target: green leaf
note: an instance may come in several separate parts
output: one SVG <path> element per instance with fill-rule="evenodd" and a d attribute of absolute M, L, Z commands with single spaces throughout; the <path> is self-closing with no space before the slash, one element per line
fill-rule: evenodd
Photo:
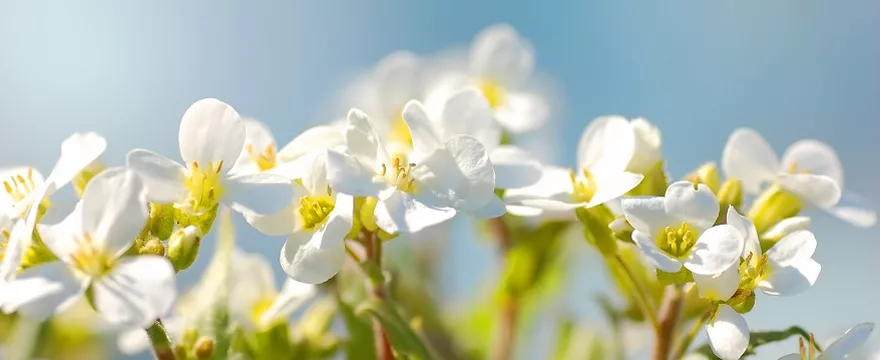
<path fill-rule="evenodd" d="M 793 326 L 785 330 L 777 331 L 769 331 L 751 332 L 749 344 L 744 356 L 755 355 L 757 347 L 770 343 L 783 341 L 793 336 L 799 336 L 809 340 L 811 334 L 799 326 Z M 707 343 L 697 349 L 695 352 L 704 355 L 709 359 L 716 360 L 720 360 L 712 351 L 710 345 Z M 821 348 L 816 343 L 815 348 L 821 352 Z"/>
<path fill-rule="evenodd" d="M 376 351 L 373 330 L 370 322 L 356 316 L 353 308 L 348 304 L 337 297 L 337 301 L 338 309 L 347 330 L 349 336 L 343 345 L 346 359 L 355 360 L 372 360 L 376 359 Z"/>
<path fill-rule="evenodd" d="M 408 322 L 400 315 L 392 303 L 387 300 L 383 301 L 370 301 L 362 304 L 354 311 L 358 314 L 365 314 L 380 322 L 394 349 L 398 353 L 415 359 L 424 360 L 429 360 L 433 359 L 432 354 L 420 337 L 410 326 Z"/>

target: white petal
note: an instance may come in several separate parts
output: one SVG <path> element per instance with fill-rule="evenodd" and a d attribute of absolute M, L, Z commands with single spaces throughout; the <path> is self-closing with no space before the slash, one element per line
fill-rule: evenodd
<path fill-rule="evenodd" d="M 787 170 L 793 168 L 799 171 L 806 171 L 812 174 L 819 175 L 824 175 L 832 178 L 842 189 L 843 185 L 843 169 L 839 159 L 833 148 L 822 142 L 811 139 L 804 139 L 796 142 L 789 147 L 784 154 L 782 160 L 782 168 Z"/>
<path fill-rule="evenodd" d="M 563 202 L 572 202 L 573 186 L 568 169 L 552 166 L 545 166 L 540 179 L 535 183 L 525 187 L 508 189 L 505 193 L 505 200 L 517 201 L 524 199 L 551 199 Z M 498 181 L 496 173 L 496 183 Z"/>
<path fill-rule="evenodd" d="M 665 196 L 666 211 L 669 215 L 696 227 L 700 230 L 706 229 L 712 226 L 715 222 L 719 213 L 719 204 L 716 197 L 709 187 L 704 184 L 696 184 L 686 181 L 679 181 L 672 184 L 667 188 Z"/>
<path fill-rule="evenodd" d="M 51 225 L 45 225 L 39 224 L 37 228 L 40 237 L 42 241 L 56 257 L 65 262 L 70 262 L 70 257 L 78 248 L 77 238 L 82 236 L 83 232 L 83 227 L 82 206 L 79 202 L 73 211 L 59 223 Z"/>
<path fill-rule="evenodd" d="M 338 127 L 325 125 L 310 128 L 303 132 L 282 148 L 277 155 L 277 160 L 282 163 L 286 162 L 290 162 L 309 152 L 319 149 L 328 149 L 336 146 L 345 144 L 345 138 L 344 134 Z"/>
<path fill-rule="evenodd" d="M 780 296 L 791 296 L 799 294 L 805 291 L 815 284 L 821 270 L 821 265 L 815 261 L 809 258 L 791 264 L 785 267 L 779 267 L 773 266 L 769 276 L 759 284 L 759 288 L 767 295 Z"/>
<path fill-rule="evenodd" d="M 301 179 L 305 188 L 312 194 L 324 194 L 328 192 L 328 187 L 330 185 L 327 179 L 327 150 L 320 150 L 309 153 L 303 156 L 304 164 L 307 166 Z"/>
<path fill-rule="evenodd" d="M 334 150 L 329 150 L 327 154 L 327 179 L 333 190 L 339 192 L 357 196 L 367 196 L 378 197 L 380 193 L 389 187 L 384 181 L 373 181 L 377 175 L 375 170 L 367 168 L 353 156 Z"/>
<path fill-rule="evenodd" d="M 407 51 L 399 51 L 388 55 L 377 64 L 373 74 L 373 86 L 371 95 L 376 95 L 374 100 L 377 104 L 379 113 L 373 114 L 391 119 L 396 117 L 407 101 L 421 98 L 422 82 L 421 60 L 417 55 Z"/>
<path fill-rule="evenodd" d="M 804 216 L 796 216 L 794 217 L 786 218 L 776 223 L 763 233 L 763 238 L 780 239 L 785 236 L 799 230 L 809 230 L 811 223 L 811 218 Z"/>
<path fill-rule="evenodd" d="M 493 167 L 485 148 L 474 138 L 464 135 L 455 135 L 445 143 L 445 151 L 437 151 L 421 161 L 412 169 L 412 175 L 416 180 L 416 193 L 421 197 L 438 199 L 437 204 L 467 211 L 475 210 L 481 207 L 494 196 L 495 182 L 495 175 Z"/>
<path fill-rule="evenodd" d="M 544 213 L 544 209 L 541 209 L 529 206 L 525 206 L 516 204 L 507 204 L 505 208 L 506 212 L 516 216 L 525 217 L 535 217 L 540 216 Z"/>
<path fill-rule="evenodd" d="M 285 319 L 293 313 L 299 307 L 317 294 L 317 286 L 288 279 L 284 284 L 281 290 L 273 302 L 260 316 L 259 320 L 262 326 L 266 326 L 274 321 Z"/>
<path fill-rule="evenodd" d="M 714 320 L 706 326 L 707 333 L 711 347 L 716 356 L 724 360 L 735 360 L 740 359 L 745 352 L 748 346 L 750 334 L 747 324 L 744 318 L 727 305 L 720 305 L 716 313 Z"/>
<path fill-rule="evenodd" d="M 309 195 L 308 191 L 297 184 L 292 184 L 293 194 L 292 201 L 282 210 L 272 214 L 263 215 L 248 212 L 244 213 L 244 217 L 249 224 L 262 233 L 271 236 L 278 236 L 290 234 L 297 229 L 298 225 L 295 221 L 297 212 L 300 205 L 299 200 L 303 197 Z"/>
<path fill-rule="evenodd" d="M 874 329 L 874 323 L 867 322 L 856 325 L 851 328 L 839 338 L 826 348 L 825 351 L 815 360 L 832 360 L 843 359 L 849 354 L 857 349 L 864 344 Z"/>
<path fill-rule="evenodd" d="M 416 100 L 409 100 L 403 109 L 402 115 L 411 133 L 414 151 L 423 154 L 429 154 L 441 147 L 441 142 L 435 129 L 424 108 L 420 102 Z"/>
<path fill-rule="evenodd" d="M 752 129 L 742 128 L 733 132 L 726 143 L 722 157 L 722 169 L 729 178 L 741 179 L 744 191 L 751 194 L 757 194 L 762 190 L 766 182 L 771 181 L 780 169 L 779 159 L 775 152 L 761 135 Z"/>
<path fill-rule="evenodd" d="M 259 174 L 247 174 L 235 175 L 225 179 L 223 184 L 225 192 L 220 202 L 228 204 L 237 211 L 245 213 L 250 212 L 258 214 L 272 214 L 282 211 L 290 204 L 292 197 L 291 181 L 279 175 L 264 173 Z"/>
<path fill-rule="evenodd" d="M 505 214 L 506 210 L 505 203 L 501 199 L 497 197 L 493 197 L 486 204 L 479 208 L 475 210 L 467 212 L 468 214 L 475 218 L 480 219 L 487 219 L 496 218 L 501 216 Z"/>
<path fill-rule="evenodd" d="M 126 165 L 136 172 L 142 178 L 146 188 L 147 199 L 152 202 L 159 203 L 171 203 L 183 200 L 187 195 L 188 191 L 184 183 L 187 171 L 183 166 L 163 156 L 148 150 L 140 149 L 135 149 L 128 153 L 126 157 Z"/>
<path fill-rule="evenodd" d="M 779 241 L 767 251 L 768 260 L 779 266 L 789 266 L 790 264 L 811 258 L 815 251 L 817 246 L 817 242 L 813 233 L 807 230 L 801 230 L 792 233 L 786 236 Z"/>
<path fill-rule="evenodd" d="M 810 204 L 814 205 L 821 208 L 829 208 L 837 204 L 841 197 L 841 188 L 829 177 L 821 175 L 805 174 L 782 174 L 778 176 L 778 181 L 782 188 L 794 194 Z"/>
<path fill-rule="evenodd" d="M 634 188 L 643 180 L 644 175 L 626 172 L 619 172 L 617 173 L 596 173 L 592 176 L 596 184 L 596 190 L 586 207 L 591 207 L 599 205 L 621 197 Z"/>
<path fill-rule="evenodd" d="M 524 198 L 522 199 L 511 199 L 507 200 L 508 203 L 517 206 L 525 206 L 550 211 L 570 211 L 579 208 L 586 207 L 588 203 L 575 201 L 572 199 L 568 199 L 568 201 L 561 201 L 556 199 L 544 198 Z"/>
<path fill-rule="evenodd" d="M 453 95 L 446 101 L 439 119 L 438 127 L 443 133 L 444 139 L 456 135 L 470 135 L 482 143 L 488 149 L 492 149 L 500 143 L 501 130 L 495 122 L 492 110 L 487 100 L 480 90 L 474 87 L 466 87 Z"/>
<path fill-rule="evenodd" d="M 704 275 L 714 275 L 723 271 L 733 265 L 737 264 L 743 251 L 744 244 L 744 240 L 739 231 L 731 225 L 719 225 L 708 229 L 700 235 L 696 243 L 690 251 L 684 263 L 685 267 L 695 274 Z"/>
<path fill-rule="evenodd" d="M 95 133 L 90 132 L 88 133 L 76 133 L 72 135 L 63 142 L 61 146 L 61 155 L 57 162 L 45 181 L 54 185 L 54 189 L 59 189 L 68 183 L 81 171 L 96 160 L 103 153 L 106 148 L 106 139 Z"/>
<path fill-rule="evenodd" d="M 540 162 L 525 151 L 517 147 L 508 145 L 502 145 L 492 150 L 489 154 L 490 160 L 494 168 L 495 176 L 495 187 L 503 189 L 520 188 L 536 184 L 541 178 L 543 174 L 543 168 Z"/>
<path fill-rule="evenodd" d="M 529 93 L 505 93 L 503 104 L 495 110 L 495 118 L 503 128 L 513 133 L 522 133 L 532 131 L 537 129 L 544 125 L 550 115 L 550 106 L 546 99 L 537 94 Z"/>
<path fill-rule="evenodd" d="M 386 153 L 380 142 L 376 131 L 369 117 L 361 111 L 356 109 L 351 109 L 348 114 L 345 136 L 347 149 L 350 154 L 365 166 L 373 166 L 378 167 L 380 161 L 384 161 L 387 157 Z"/>
<path fill-rule="evenodd" d="M 532 46 L 527 40 L 521 38 L 514 28 L 508 24 L 496 24 L 481 31 L 475 38 L 470 51 L 471 72 L 479 77 L 484 77 L 505 86 L 519 86 L 528 79 L 534 67 L 534 54 Z"/>
<path fill-rule="evenodd" d="M 16 311 L 33 320 L 42 321 L 72 305 L 83 293 L 87 283 L 82 279 L 76 277 L 66 263 L 58 261 L 42 264 L 23 270 L 14 281 L 4 284 L 3 288 L 2 307 L 4 312 L 8 313 Z"/>
<path fill-rule="evenodd" d="M 9 182 L 15 189 L 18 175 L 25 179 L 29 179 L 33 181 L 34 185 L 38 187 L 43 186 L 45 182 L 43 176 L 34 168 L 27 166 L 17 166 L 13 167 L 0 169 L 0 183 Z M 14 200 L 11 194 L 5 191 L 0 191 L 0 213 L 9 211 L 13 214 L 2 214 L 4 215 L 14 217 L 20 216 L 12 210 L 18 201 Z"/>
<path fill-rule="evenodd" d="M 626 197 L 621 200 L 623 213 L 628 222 L 637 230 L 644 233 L 656 235 L 667 226 L 674 225 L 675 219 L 669 216 L 666 212 L 666 206 L 664 197 Z"/>
<path fill-rule="evenodd" d="M 242 150 L 245 141 L 246 133 L 245 125 L 237 111 L 231 106 L 217 99 L 209 98 L 197 101 L 189 107 L 182 117 L 179 132 L 179 142 L 182 160 L 188 165 L 196 162 L 203 166 L 213 163 L 215 167 L 219 161 L 223 162 L 222 172 L 226 173 L 231 169 Z"/>
<path fill-rule="evenodd" d="M 147 327 L 157 318 L 165 316 L 170 310 L 176 297 L 175 278 L 175 272 L 169 261 L 163 257 L 152 255 L 139 255 L 121 258 L 115 265 L 109 274 L 97 280 L 92 284 L 92 288 L 95 308 L 101 315 L 103 319 L 113 324 Z"/>
<path fill-rule="evenodd" d="M 705 275 L 693 274 L 694 280 L 701 298 L 717 301 L 727 301 L 735 294 L 740 282 L 740 275 L 738 272 L 738 264 L 735 264 L 718 274 L 712 275 Z"/>
<path fill-rule="evenodd" d="M 639 173 L 646 173 L 662 159 L 661 144 L 661 135 L 658 128 L 642 118 L 636 118 L 631 121 L 631 125 L 634 133 L 634 140 L 635 148 L 631 159 L 626 169 L 629 171 Z"/>
<path fill-rule="evenodd" d="M 637 230 L 632 232 L 632 239 L 638 247 L 646 256 L 646 257 L 653 266 L 659 270 L 672 273 L 678 272 L 681 268 L 681 263 L 677 260 L 670 257 L 666 253 L 659 249 L 652 238 L 646 234 Z"/>
<path fill-rule="evenodd" d="M 743 252 L 741 256 L 745 259 L 750 253 L 754 253 L 753 258 L 757 259 L 762 253 L 760 245 L 760 241 L 755 227 L 753 223 L 743 216 L 739 214 L 733 206 L 729 206 L 726 219 L 727 219 L 727 224 L 733 226 L 740 234 L 744 240 L 744 245 Z"/>
<path fill-rule="evenodd" d="M 23 261 L 26 251 L 32 243 L 33 239 L 32 235 L 36 226 L 38 212 L 39 207 L 31 206 L 24 218 L 14 222 L 10 234 L 3 256 L 2 262 L 0 262 L 0 283 L 4 280 L 9 280 L 13 277 Z M 47 188 L 44 186 L 37 189 L 38 194 L 37 198 L 42 198 Z"/>
<path fill-rule="evenodd" d="M 417 232 L 427 227 L 441 223 L 452 218 L 456 213 L 455 209 L 429 206 L 417 200 L 411 196 L 400 191 L 395 191 L 391 196 L 383 200 L 380 200 L 375 209 L 375 214 L 377 225 L 383 230 L 389 233 L 402 233 L 407 234 Z"/>
<path fill-rule="evenodd" d="M 856 226 L 867 228 L 873 226 L 877 220 L 877 216 L 875 211 L 862 197 L 850 192 L 844 191 L 838 204 L 825 210 L 838 218 Z"/>
<path fill-rule="evenodd" d="M 271 148 L 273 151 L 277 151 L 277 145 L 271 131 L 261 122 L 255 119 L 249 118 L 243 118 L 242 120 L 245 126 L 245 137 L 244 146 L 237 159 L 231 173 L 253 173 L 260 172 L 248 151 L 249 149 L 257 154 L 263 153 L 267 148 Z"/>
<path fill-rule="evenodd" d="M 282 267 L 289 277 L 297 281 L 313 284 L 317 284 L 325 282 L 337 274 L 343 263 L 345 256 L 345 249 L 344 238 L 351 231 L 352 223 L 351 217 L 353 205 L 353 198 L 341 195 L 337 197 L 336 204 L 325 225 L 318 228 L 313 234 L 303 233 L 295 233 L 290 236 L 282 248 L 280 260 Z"/>
<path fill-rule="evenodd" d="M 580 170 L 601 171 L 610 173 L 623 172 L 633 156 L 635 148 L 635 137 L 631 124 L 625 118 L 618 116 L 604 116 L 597 118 L 590 123 L 584 131 L 578 145 L 577 161 Z"/>
<path fill-rule="evenodd" d="M 234 248 L 231 261 L 229 304 L 229 310 L 235 321 L 249 327 L 254 327 L 252 316 L 259 301 L 275 295 L 275 282 L 271 266 L 261 255 L 254 253 L 247 253 Z"/>
<path fill-rule="evenodd" d="M 144 198 L 144 185 L 140 177 L 131 170 L 122 167 L 106 169 L 90 180 L 84 191 L 80 204 L 81 208 L 82 230 L 91 235 L 97 247 L 117 257 L 130 248 L 138 235 L 143 229 L 149 216 L 148 206 Z M 84 234 L 70 234 L 75 236 Z"/>

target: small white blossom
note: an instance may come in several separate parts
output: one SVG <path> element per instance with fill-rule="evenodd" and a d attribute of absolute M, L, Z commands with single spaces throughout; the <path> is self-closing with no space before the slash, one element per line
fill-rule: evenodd
<path fill-rule="evenodd" d="M 807 356 L 803 356 L 800 354 L 789 354 L 782 357 L 778 360 L 842 360 L 848 358 L 848 355 L 856 350 L 863 345 L 874 329 L 874 324 L 869 322 L 856 325 L 849 329 L 842 335 L 825 348 L 823 352 L 813 359 L 811 359 Z"/>
<path fill-rule="evenodd" d="M 254 119 L 244 118 L 245 130 L 245 137 L 244 146 L 230 173 L 235 174 L 254 174 L 263 172 L 279 174 L 291 179 L 302 177 L 300 173 L 306 165 L 302 164 L 302 157 L 312 151 L 342 145 L 344 141 L 343 133 L 338 128 L 330 126 L 316 126 L 308 129 L 295 138 L 279 150 L 278 144 L 271 132 L 264 124 Z"/>

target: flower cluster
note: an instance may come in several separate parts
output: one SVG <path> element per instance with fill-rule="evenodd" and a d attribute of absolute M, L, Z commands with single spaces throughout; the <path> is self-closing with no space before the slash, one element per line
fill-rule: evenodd
<path fill-rule="evenodd" d="M 232 353 L 257 358 L 293 352 L 304 358 L 325 356 L 339 348 L 338 339 L 325 336 L 330 326 L 326 316 L 296 341 L 288 341 L 287 318 L 306 301 L 323 291 L 315 284 L 331 284 L 338 297 L 347 258 L 366 276 L 367 303 L 349 317 L 366 317 L 375 322 L 377 356 L 427 358 L 432 353 L 394 306 L 382 253 L 383 243 L 402 235 L 414 235 L 464 214 L 489 226 L 508 260 L 503 282 L 504 316 L 515 314 L 517 301 L 534 289 L 544 266 L 555 258 L 548 224 L 581 225 L 583 238 L 604 257 L 610 270 L 625 273 L 622 293 L 656 334 L 655 360 L 685 357 L 697 332 L 704 328 L 712 355 L 727 360 L 754 353 L 756 343 L 745 316 L 761 303 L 760 295 L 794 297 L 817 283 L 822 266 L 812 258 L 819 243 L 804 212 L 816 207 L 858 227 L 874 226 L 875 214 L 843 191 L 843 168 L 833 148 L 814 139 L 792 144 L 780 159 L 757 131 L 736 129 L 722 150 L 720 168 L 712 161 L 677 181 L 665 171 L 660 131 L 646 119 L 612 115 L 596 118 L 586 127 L 577 148 L 577 165 L 569 168 L 540 163 L 532 153 L 515 145 L 517 135 L 542 127 L 551 115 L 549 102 L 532 86 L 535 59 L 533 46 L 508 25 L 489 26 L 475 38 L 465 60 L 453 67 L 439 67 L 428 59 L 405 51 L 389 55 L 357 87 L 344 121 L 310 128 L 281 148 L 264 123 L 242 116 L 231 105 L 212 98 L 196 101 L 182 115 L 179 130 L 180 162 L 144 148 L 128 152 L 123 166 L 105 167 L 100 159 L 107 141 L 95 133 L 76 133 L 62 143 L 59 162 L 46 178 L 30 166 L 0 171 L 4 187 L 0 225 L 3 240 L 0 273 L 0 310 L 42 322 L 85 301 L 103 322 L 116 329 L 131 330 L 118 340 L 124 350 L 153 349 L 159 358 L 203 358 Z M 270 265 L 258 256 L 235 251 L 233 243 L 221 241 L 202 286 L 178 300 L 175 277 L 196 262 L 202 239 L 214 229 L 229 208 L 266 236 L 286 236 L 277 261 L 289 278 L 280 292 L 276 291 Z M 859 324 L 817 356 L 820 347 L 811 336 L 800 352 L 783 359 L 840 359 L 867 339 L 873 324 Z M 72 209 L 52 200 L 52 195 L 70 183 L 80 198 Z M 514 331 L 509 330 L 495 356 L 507 360 Z M 217 318 L 235 325 L 217 332 Z M 226 318 L 210 311 L 224 309 Z M 688 322 L 695 330 L 683 331 Z"/>

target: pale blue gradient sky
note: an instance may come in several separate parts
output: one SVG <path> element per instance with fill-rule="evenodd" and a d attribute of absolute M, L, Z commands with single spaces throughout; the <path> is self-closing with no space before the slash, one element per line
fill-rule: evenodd
<path fill-rule="evenodd" d="M 877 135 L 880 128 L 880 59 L 880 3 L 863 0 L 845 2 L 796 1 L 716 3 L 689 1 L 661 2 L 648 1 L 542 2 L 520 5 L 505 1 L 439 1 L 430 3 L 398 0 L 378 2 L 267 2 L 262 4 L 197 1 L 105 2 L 100 5 L 63 2 L 6 2 L 0 5 L 0 119 L 4 133 L 0 166 L 32 164 L 47 172 L 56 158 L 60 141 L 75 131 L 95 130 L 108 137 L 107 163 L 121 164 L 125 152 L 136 147 L 150 148 L 176 158 L 177 124 L 187 106 L 201 97 L 217 97 L 234 105 L 242 113 L 266 121 L 282 142 L 305 128 L 343 115 L 335 101 L 346 82 L 390 52 L 405 49 L 428 55 L 454 45 L 465 45 L 479 29 L 499 21 L 509 22 L 536 45 L 538 67 L 557 82 L 563 105 L 554 111 L 563 150 L 559 162 L 570 166 L 579 132 L 592 117 L 610 113 L 646 117 L 663 129 L 664 153 L 673 175 L 680 176 L 705 161 L 718 159 L 727 136 L 736 127 L 749 126 L 763 133 L 780 153 L 793 141 L 807 137 L 822 139 L 838 149 L 846 171 L 846 187 L 880 203 Z M 748 319 L 754 328 L 780 328 L 795 322 L 814 330 L 820 339 L 836 335 L 860 320 L 880 320 L 873 281 L 880 272 L 878 229 L 859 230 L 823 215 L 817 215 L 814 228 L 820 242 L 816 257 L 824 266 L 818 284 L 807 293 L 793 300 L 762 297 Z M 459 300 L 481 285 L 472 272 L 491 268 L 491 249 L 463 238 L 450 249 L 456 266 L 445 267 L 443 285 Z M 589 302 L 602 283 L 593 265 L 578 280 L 566 307 Z M 260 239 L 251 231 L 242 229 L 244 247 L 276 257 L 282 239 Z M 575 306 L 585 319 L 598 317 L 593 306 Z M 787 350 L 772 347 L 761 358 L 777 356 Z M 183 281 L 192 281 L 194 272 L 186 272 Z M 880 336 L 872 337 L 871 346 L 880 345 Z"/>

